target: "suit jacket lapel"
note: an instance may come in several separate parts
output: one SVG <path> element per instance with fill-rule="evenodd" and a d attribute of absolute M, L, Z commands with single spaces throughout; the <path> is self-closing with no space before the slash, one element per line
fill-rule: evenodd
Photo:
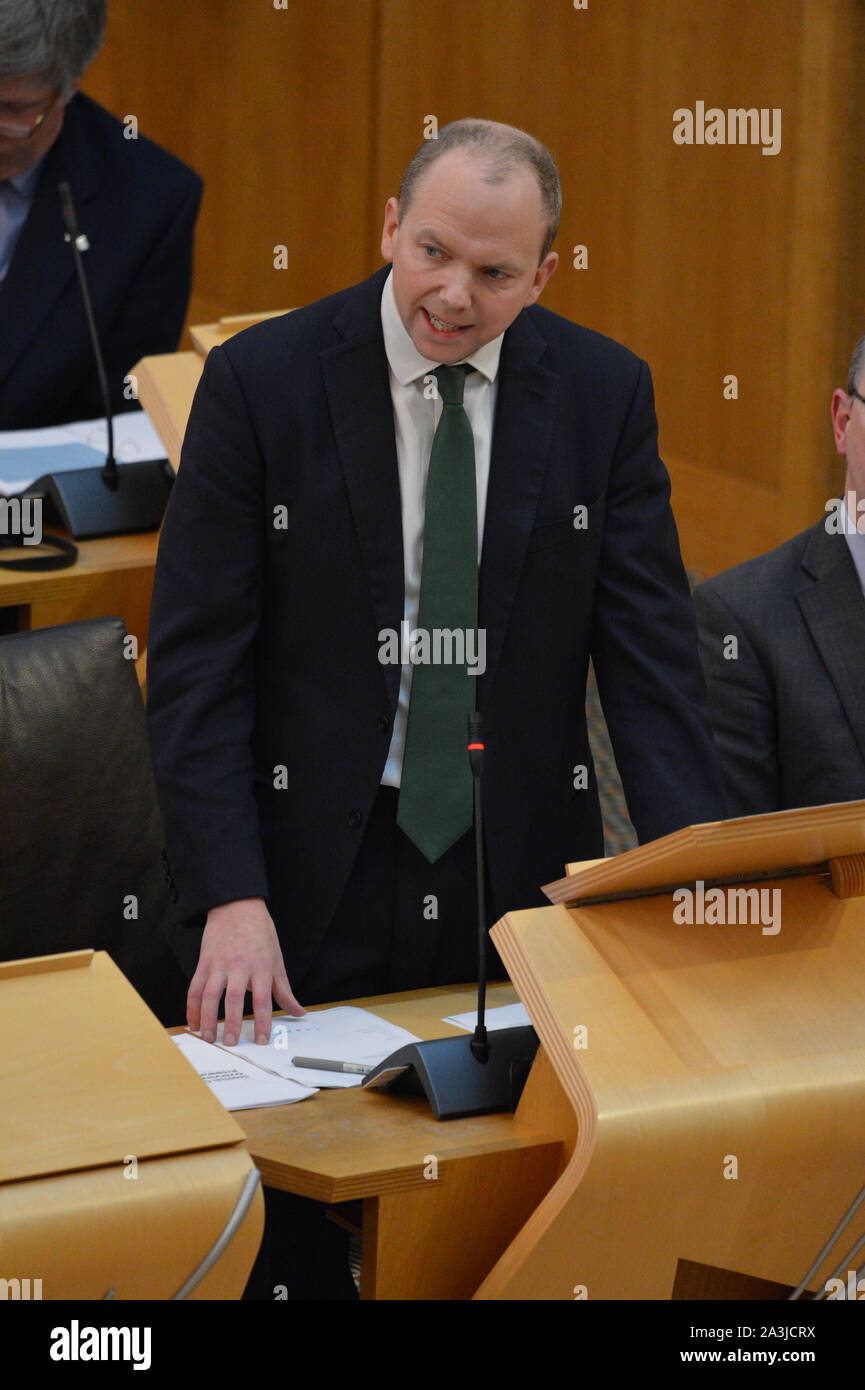
<path fill-rule="evenodd" d="M 66 113 L 60 135 L 46 155 L 39 176 L 29 215 L 20 235 L 9 271 L 0 289 L 0 383 L 8 376 L 33 339 L 75 271 L 71 248 L 65 240 L 57 185 L 64 178 L 70 183 L 82 231 L 89 230 L 85 210 L 89 209 L 91 221 L 95 213 L 92 205 L 99 192 L 99 177 L 83 149 L 78 110 L 73 99 Z"/>
<path fill-rule="evenodd" d="M 865 696 L 863 692 L 861 651 L 865 633 L 865 603 L 854 564 L 844 537 L 828 534 L 822 522 L 813 529 L 802 562 L 802 568 L 810 577 L 797 596 L 800 610 L 839 696 L 860 753 L 865 761 Z"/>
<path fill-rule="evenodd" d="M 404 571 L 400 489 L 388 371 L 380 319 L 381 293 L 388 267 L 361 284 L 333 323 L 342 341 L 323 354 L 322 361 L 333 431 L 341 460 L 378 629 L 391 628 L 399 632 L 404 608 Z M 500 654 L 549 460 L 559 376 L 538 364 L 547 344 L 526 313 L 522 313 L 506 333 L 501 356 L 480 576 L 479 621 L 486 631 L 486 672 L 481 679 L 484 691 L 490 688 Z M 396 664 L 383 667 L 393 706 L 398 698 L 400 669 Z"/>
<path fill-rule="evenodd" d="M 404 571 L 401 500 L 389 376 L 380 318 L 381 292 L 389 266 L 359 286 L 333 324 L 343 340 L 321 356 L 335 442 L 341 461 L 378 630 L 389 628 L 399 634 L 404 608 Z M 393 709 L 397 703 L 400 679 L 400 665 L 392 663 L 382 667 Z"/>
<path fill-rule="evenodd" d="M 559 375 L 538 364 L 547 344 L 526 312 L 519 315 L 505 335 L 500 362 L 497 401 L 485 519 L 479 595 L 479 623 L 486 631 L 486 671 L 480 682 L 484 696 L 492 686 L 549 461 Z"/>

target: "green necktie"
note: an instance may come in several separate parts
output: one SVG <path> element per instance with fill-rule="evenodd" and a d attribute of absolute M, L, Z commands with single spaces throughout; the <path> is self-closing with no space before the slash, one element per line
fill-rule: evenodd
<path fill-rule="evenodd" d="M 477 678 L 468 674 L 465 660 L 459 665 L 447 658 L 467 653 L 468 642 L 477 625 L 477 505 L 473 432 L 463 405 L 465 378 L 470 366 L 441 366 L 435 370 L 443 411 L 432 443 L 426 490 L 418 629 L 421 643 L 425 637 L 427 662 L 414 662 L 397 823 L 431 863 L 436 861 L 473 823 L 472 779 L 467 752 L 467 713 L 476 708 Z"/>

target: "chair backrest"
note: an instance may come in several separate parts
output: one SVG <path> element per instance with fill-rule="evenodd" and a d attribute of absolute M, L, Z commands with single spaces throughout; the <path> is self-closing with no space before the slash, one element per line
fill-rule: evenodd
<path fill-rule="evenodd" d="M 164 1024 L 184 1021 L 185 982 L 163 932 L 168 890 L 162 860 L 163 837 L 150 760 L 144 710 L 133 661 L 124 655 L 125 628 L 120 617 L 79 622 L 0 638 L 0 957 L 7 960 L 89 947 L 106 950 Z"/>

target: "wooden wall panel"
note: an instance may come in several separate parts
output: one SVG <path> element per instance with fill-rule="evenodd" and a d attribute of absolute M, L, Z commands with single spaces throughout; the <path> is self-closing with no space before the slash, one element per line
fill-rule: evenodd
<path fill-rule="evenodd" d="M 137 114 L 141 130 L 194 166 L 205 179 L 205 194 L 198 226 L 192 323 L 231 313 L 289 307 L 325 295 L 370 273 L 363 242 L 370 220 L 375 0 L 291 0 L 287 9 L 276 10 L 271 0 L 184 0 L 178 5 L 159 0 L 128 0 L 110 5 L 106 44 L 85 78 L 84 89 L 118 115 Z M 287 246 L 287 268 L 274 269 L 274 246 Z"/>
<path fill-rule="evenodd" d="M 702 97 L 720 104 L 776 105 L 792 84 L 794 41 L 787 29 L 778 34 L 779 4 L 761 5 L 756 46 L 753 14 L 744 25 L 742 76 L 731 76 L 730 50 L 742 28 L 742 4 L 715 7 L 707 25 L 705 7 L 673 2 L 592 6 L 586 12 L 551 5 L 542 27 L 532 6 L 514 6 L 505 11 L 493 0 L 472 4 L 446 0 L 439 8 L 443 30 L 468 8 L 498 22 L 498 40 L 473 69 L 450 70 L 446 50 L 420 76 L 404 63 L 390 64 L 384 78 L 388 119 L 378 144 L 384 161 L 397 123 L 420 130 L 419 115 L 435 110 L 442 121 L 471 111 L 519 124 L 542 137 L 557 156 L 562 176 L 565 210 L 558 246 L 563 262 L 544 296 L 548 306 L 623 341 L 650 360 L 656 380 L 664 446 L 673 453 L 710 467 L 722 461 L 731 473 L 773 484 L 779 462 L 768 421 L 743 408 L 742 395 L 779 387 L 784 362 L 768 345 L 783 315 L 789 194 L 782 155 L 769 159 L 753 148 L 680 147 L 673 144 L 673 111 Z M 385 0 L 385 10 L 410 48 L 407 29 L 423 25 L 418 9 L 404 0 Z M 722 401 L 722 378 L 727 371 L 740 374 L 739 403 Z M 588 270 L 574 270 L 570 252 L 576 242 L 588 245 Z M 762 71 L 770 43 L 773 63 Z"/>
<path fill-rule="evenodd" d="M 84 86 L 119 115 L 135 113 L 143 130 L 198 167 L 207 182 L 198 238 L 192 319 L 303 303 L 362 278 L 381 263 L 378 245 L 384 203 L 423 135 L 423 119 L 483 115 L 521 125 L 545 139 L 561 165 L 566 210 L 557 246 L 563 262 L 544 294 L 546 305 L 628 344 L 650 362 L 655 380 L 662 453 L 669 465 L 686 561 L 706 574 L 776 543 L 812 521 L 843 475 L 831 442 L 827 411 L 833 384 L 843 384 L 852 343 L 865 326 L 865 245 L 860 166 L 865 8 L 858 0 L 720 0 L 610 0 L 579 10 L 563 0 L 291 0 L 283 11 L 270 0 L 129 0 L 112 4 L 108 39 Z M 721 107 L 781 108 L 781 153 L 765 157 L 758 146 L 680 146 L 673 142 L 673 111 L 700 101 Z M 573 269 L 571 247 L 587 244 L 589 269 Z M 287 245 L 287 270 L 273 269 L 273 247 Z M 724 400 L 723 378 L 738 377 L 738 400 Z"/>
<path fill-rule="evenodd" d="M 495 0 L 440 0 L 433 27 L 428 11 L 409 0 L 383 0 L 379 202 L 421 136 L 423 117 L 434 112 L 440 124 L 463 114 L 485 115 L 529 128 L 554 150 L 562 175 L 565 211 L 557 247 L 563 262 L 543 296 L 546 305 L 624 342 L 649 360 L 655 380 L 662 452 L 669 462 L 686 560 L 705 574 L 766 548 L 817 518 L 829 479 L 838 477 L 827 419 L 831 386 L 844 380 L 852 342 L 862 329 L 849 327 L 849 300 L 862 305 L 863 273 L 855 262 L 841 300 L 836 263 L 842 236 L 864 251 L 859 221 L 841 224 L 847 184 L 836 154 L 857 164 L 849 133 L 863 130 L 861 83 L 854 78 L 864 7 L 838 0 L 690 3 L 686 0 L 623 0 L 578 11 L 568 4 L 500 4 Z M 677 145 L 673 140 L 673 112 L 701 101 L 721 107 L 781 108 L 781 150 L 774 156 L 749 145 Z M 578 242 L 588 245 L 588 270 L 574 270 L 570 249 Z M 738 376 L 738 400 L 724 400 L 724 376 Z"/>

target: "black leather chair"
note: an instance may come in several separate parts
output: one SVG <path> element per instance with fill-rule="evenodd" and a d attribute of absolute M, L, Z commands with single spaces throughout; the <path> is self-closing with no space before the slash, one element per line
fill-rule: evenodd
<path fill-rule="evenodd" d="M 168 893 L 162 854 L 162 829 L 151 768 L 143 704 L 133 662 L 124 655 L 125 628 L 120 618 L 104 618 L 0 637 L 0 958 L 7 960 L 91 947 L 106 950 L 164 1024 L 184 1022 L 186 984 L 162 930 Z"/>

